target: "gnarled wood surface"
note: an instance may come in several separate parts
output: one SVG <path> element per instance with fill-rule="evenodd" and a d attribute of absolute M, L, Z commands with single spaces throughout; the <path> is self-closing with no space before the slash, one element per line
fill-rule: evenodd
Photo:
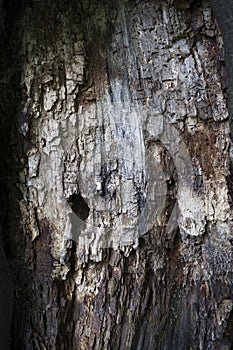
<path fill-rule="evenodd" d="M 232 178 L 229 153 L 230 144 L 226 78 L 223 41 L 209 3 L 205 1 L 138 0 L 118 1 L 45 1 L 0 2 L 3 11 L 0 20 L 2 51 L 0 56 L 1 154 L 3 187 L 1 193 L 5 210 L 1 221 L 4 251 L 9 262 L 14 280 L 14 304 L 11 340 L 13 349 L 75 349 L 79 350 L 132 349 L 231 349 L 233 341 L 232 282 Z"/>

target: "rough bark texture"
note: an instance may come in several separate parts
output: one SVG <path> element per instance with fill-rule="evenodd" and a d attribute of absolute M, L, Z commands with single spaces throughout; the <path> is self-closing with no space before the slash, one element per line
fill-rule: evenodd
<path fill-rule="evenodd" d="M 233 72 L 232 68 L 233 52 L 232 31 L 233 33 L 233 4 L 231 0 L 225 0 L 221 2 L 215 0 L 211 0 L 211 4 L 213 8 L 216 17 L 221 30 L 224 41 L 225 53 L 226 60 L 225 61 L 228 74 L 227 73 L 228 87 L 229 87 L 228 94 L 228 105 L 230 122 L 231 132 L 231 139 L 233 139 L 233 88 L 232 90 L 233 84 Z"/>
<path fill-rule="evenodd" d="M 4 49 L 0 56 L 1 140 L 1 192 L 3 249 L 10 264 L 14 281 L 14 303 L 11 341 L 13 349 L 76 349 L 80 350 L 123 349 L 231 349 L 233 341 L 232 256 L 232 178 L 229 153 L 230 142 L 223 40 L 213 17 L 209 3 L 204 1 L 136 1 L 44 1 L 0 1 L 2 12 L 0 18 L 1 42 Z"/>

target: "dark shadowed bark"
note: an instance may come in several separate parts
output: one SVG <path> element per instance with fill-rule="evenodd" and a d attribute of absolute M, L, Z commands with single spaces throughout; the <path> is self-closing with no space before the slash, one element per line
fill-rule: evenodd
<path fill-rule="evenodd" d="M 224 41 L 225 53 L 225 58 L 227 74 L 228 88 L 229 86 L 228 95 L 228 107 L 230 116 L 231 136 L 233 132 L 233 88 L 232 90 L 233 84 L 233 64 L 232 66 L 233 58 L 233 35 L 232 37 L 233 31 L 233 4 L 231 0 L 218 1 L 216 0 L 211 0 L 211 4 L 213 8 L 216 18 L 221 30 Z"/>
<path fill-rule="evenodd" d="M 232 210 L 233 184 L 230 160 L 230 131 L 227 99 L 229 94 L 229 110 L 231 116 L 232 105 L 231 38 L 231 3 L 211 1 L 224 36 L 227 67 L 226 74 L 223 39 L 208 1 L 159 0 L 134 0 L 0 1 L 0 110 L 1 166 L 0 183 L 1 199 L 0 232 L 2 240 L 0 255 L 2 262 L 0 274 L 0 333 L 2 349 L 14 349 L 113 350 L 232 349 L 233 339 Z"/>

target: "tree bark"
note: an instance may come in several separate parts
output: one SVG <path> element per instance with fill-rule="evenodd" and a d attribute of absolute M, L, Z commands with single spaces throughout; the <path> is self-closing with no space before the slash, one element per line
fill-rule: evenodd
<path fill-rule="evenodd" d="M 211 0 L 211 4 L 213 8 L 215 15 L 221 30 L 224 41 L 225 53 L 225 60 L 227 72 L 228 88 L 229 86 L 228 93 L 228 106 L 230 123 L 231 133 L 231 140 L 233 137 L 233 91 L 232 87 L 233 85 L 233 74 L 232 67 L 233 49 L 232 40 L 233 24 L 232 20 L 233 16 L 233 3 L 229 0 L 225 0 L 221 3 L 216 0 Z"/>
<path fill-rule="evenodd" d="M 160 0 L 76 1 L 23 1 L 0 1 L 0 25 L 2 52 L 0 56 L 1 172 L 1 230 L 5 263 L 10 265 L 14 283 L 14 302 L 11 329 L 11 349 L 76 349 L 80 350 L 131 349 L 232 349 L 233 340 L 232 217 L 233 180 L 230 159 L 230 134 L 223 38 L 207 1 Z M 9 297 L 13 289 L 9 271 L 4 269 L 2 288 L 7 285 Z M 9 334 L 5 347 L 9 348 Z"/>

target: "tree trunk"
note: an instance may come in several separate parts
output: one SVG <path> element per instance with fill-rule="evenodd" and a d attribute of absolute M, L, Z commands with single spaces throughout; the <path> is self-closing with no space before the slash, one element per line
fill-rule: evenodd
<path fill-rule="evenodd" d="M 0 1 L 1 53 L 0 57 L 1 171 L 1 230 L 3 246 L 0 252 L 5 262 L 0 293 L 9 295 L 9 312 L 1 316 L 6 338 L 5 349 L 9 349 L 9 334 L 12 286 L 8 263 L 14 280 L 14 302 L 11 326 L 11 349 L 139 350 L 143 349 L 232 349 L 233 340 L 232 257 L 232 206 L 233 184 L 230 161 L 230 135 L 223 39 L 207 1 L 160 0 L 126 0 L 14 1 Z"/>

